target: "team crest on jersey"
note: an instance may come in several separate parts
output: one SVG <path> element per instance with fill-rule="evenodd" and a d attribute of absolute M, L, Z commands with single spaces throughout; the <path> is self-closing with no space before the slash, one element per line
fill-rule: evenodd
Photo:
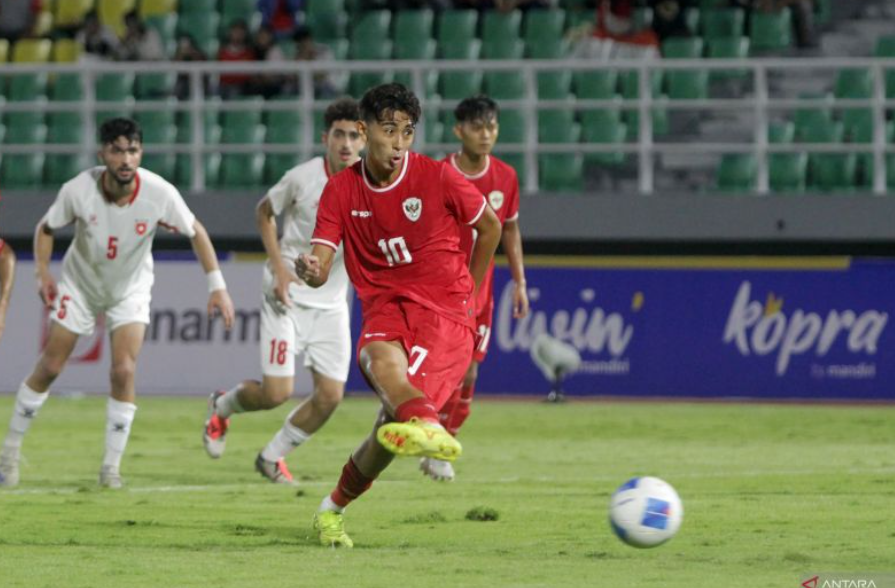
<path fill-rule="evenodd" d="M 488 197 L 488 201 L 491 206 L 494 210 L 499 210 L 503 206 L 505 198 L 503 192 L 496 190 L 489 193 Z"/>
<path fill-rule="evenodd" d="M 422 209 L 422 202 L 419 198 L 413 197 L 406 199 L 403 203 L 403 210 L 408 219 L 415 222 L 420 218 Z"/>
<path fill-rule="evenodd" d="M 148 226 L 147 221 L 137 221 L 135 225 L 135 231 L 138 236 L 142 236 L 146 233 Z"/>

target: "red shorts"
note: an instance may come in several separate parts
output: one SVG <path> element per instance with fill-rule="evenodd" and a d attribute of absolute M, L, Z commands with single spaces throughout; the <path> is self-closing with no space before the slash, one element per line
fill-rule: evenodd
<path fill-rule="evenodd" d="M 493 314 L 493 298 L 489 298 L 488 304 L 483 308 L 479 310 L 476 319 L 476 330 L 475 347 L 473 351 L 472 359 L 479 363 L 483 362 L 487 354 L 491 337 L 491 333 Z"/>
<path fill-rule="evenodd" d="M 473 348 L 474 333 L 469 327 L 444 317 L 413 301 L 405 299 L 386 303 L 376 308 L 375 312 L 365 318 L 357 345 L 357 358 L 364 346 L 375 341 L 400 341 L 408 357 L 408 381 L 430 399 L 438 410 L 447 402 L 465 375 Z"/>

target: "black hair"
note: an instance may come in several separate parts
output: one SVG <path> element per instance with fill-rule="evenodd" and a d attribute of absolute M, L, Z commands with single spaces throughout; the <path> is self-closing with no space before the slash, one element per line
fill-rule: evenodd
<path fill-rule="evenodd" d="M 352 98 L 345 97 L 332 102 L 325 111 L 324 116 L 325 130 L 329 131 L 335 122 L 342 120 L 354 122 L 360 120 L 360 110 L 357 101 Z"/>
<path fill-rule="evenodd" d="M 100 127 L 98 133 L 101 146 L 113 143 L 120 137 L 124 137 L 128 142 L 143 142 L 143 134 L 140 125 L 133 119 L 122 117 L 105 120 Z"/>
<path fill-rule="evenodd" d="M 493 117 L 496 121 L 499 115 L 499 107 L 495 101 L 486 95 L 482 94 L 466 98 L 457 105 L 454 111 L 454 116 L 457 123 L 471 122 L 479 120 L 484 121 Z"/>
<path fill-rule="evenodd" d="M 398 83 L 390 83 L 376 86 L 365 93 L 360 102 L 360 113 L 364 121 L 371 122 L 378 122 L 389 113 L 402 112 L 408 115 L 414 125 L 418 122 L 421 116 L 421 108 L 417 97 L 407 88 L 403 85 Z"/>

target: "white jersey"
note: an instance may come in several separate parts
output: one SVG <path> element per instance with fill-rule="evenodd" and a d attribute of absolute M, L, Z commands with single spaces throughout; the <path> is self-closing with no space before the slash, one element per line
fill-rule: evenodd
<path fill-rule="evenodd" d="M 266 194 L 275 215 L 283 214 L 283 233 L 280 243 L 281 255 L 288 268 L 293 269 L 295 260 L 300 253 L 310 254 L 312 247 L 310 242 L 316 223 L 317 210 L 323 190 L 329 178 L 329 169 L 323 157 L 317 157 L 293 168 Z M 344 263 L 342 248 L 340 246 L 334 258 L 327 282 L 319 288 L 315 289 L 303 283 L 290 287 L 290 296 L 295 303 L 302 306 L 321 309 L 334 308 L 347 302 L 348 278 Z M 273 280 L 268 276 L 265 282 L 272 295 Z"/>
<path fill-rule="evenodd" d="M 149 294 L 154 280 L 152 244 L 158 226 L 191 237 L 195 236 L 194 216 L 175 187 L 158 175 L 142 168 L 137 170 L 134 194 L 128 203 L 122 206 L 111 203 L 104 197 L 101 180 L 106 167 L 98 166 L 83 172 L 63 185 L 55 201 L 43 219 L 50 228 L 55 230 L 76 222 L 75 237 L 63 260 L 63 278 L 77 287 L 93 304 L 104 305 L 112 304 L 136 294 Z"/>

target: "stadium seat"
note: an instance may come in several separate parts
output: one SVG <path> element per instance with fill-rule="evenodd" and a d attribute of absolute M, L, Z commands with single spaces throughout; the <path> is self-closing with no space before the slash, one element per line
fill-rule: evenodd
<path fill-rule="evenodd" d="M 157 31 L 162 41 L 165 53 L 167 57 L 172 58 L 176 50 L 176 34 L 178 19 L 177 13 L 169 13 L 169 14 L 150 16 L 145 19 L 145 25 L 149 28 Z"/>
<path fill-rule="evenodd" d="M 708 97 L 708 72 L 701 70 L 673 70 L 666 73 L 669 98 L 673 100 L 684 99 L 704 99 Z M 701 38 L 695 37 L 689 38 L 677 37 L 668 39 L 662 45 L 663 56 L 668 59 L 700 59 L 703 51 L 703 42 Z"/>
<path fill-rule="evenodd" d="M 279 181 L 288 171 L 300 163 L 299 154 L 269 154 L 265 157 L 263 176 L 265 185 L 273 185 Z"/>
<path fill-rule="evenodd" d="M 855 186 L 857 161 L 855 153 L 810 153 L 808 161 L 810 176 L 810 187 L 824 191 L 841 190 Z M 824 124 L 817 123 L 808 128 L 804 129 L 800 137 L 800 141 L 808 143 L 837 144 L 843 141 L 844 133 L 842 123 L 837 121 L 828 121 Z"/>
<path fill-rule="evenodd" d="M 298 145 L 301 141 L 301 134 L 302 130 L 300 125 L 283 125 L 281 126 L 268 126 L 266 130 L 265 141 L 268 144 L 283 144 Z M 313 137 L 315 142 L 318 140 L 318 137 Z"/>
<path fill-rule="evenodd" d="M 175 154 L 171 153 L 166 153 L 150 152 L 143 155 L 141 167 L 160 175 L 167 180 L 173 182 L 176 175 L 176 165 L 177 159 Z"/>
<path fill-rule="evenodd" d="M 343 11 L 330 11 L 308 12 L 306 18 L 306 24 L 313 34 L 315 40 L 322 42 L 331 41 L 345 38 L 348 19 L 348 15 Z"/>
<path fill-rule="evenodd" d="M 698 8 L 692 7 L 688 7 L 684 9 L 684 20 L 686 28 L 690 35 L 695 36 L 699 36 L 700 32 L 701 14 Z"/>
<path fill-rule="evenodd" d="M 620 78 L 621 93 L 622 97 L 628 100 L 639 98 L 639 75 L 637 71 L 630 71 L 621 73 Z M 668 134 L 669 130 L 669 122 L 667 110 L 657 107 L 652 110 L 653 136 Z M 638 141 L 639 133 L 639 110 L 635 109 L 626 109 L 622 116 L 627 126 L 629 140 Z M 662 78 L 661 73 L 655 72 L 649 79 L 653 99 L 661 96 Z"/>
<path fill-rule="evenodd" d="M 176 81 L 176 73 L 141 73 L 136 75 L 134 89 L 136 98 L 141 99 L 156 99 L 171 96 L 174 92 L 174 88 Z"/>
<path fill-rule="evenodd" d="M 609 99 L 616 96 L 618 84 L 618 75 L 616 70 L 596 70 L 594 71 L 577 71 L 573 74 L 575 91 L 575 95 L 580 99 Z"/>
<path fill-rule="evenodd" d="M 550 71 L 542 71 L 537 73 L 537 88 L 539 99 L 564 99 L 569 97 L 572 83 L 572 72 L 566 69 L 557 68 Z M 568 55 L 568 45 L 566 41 L 561 39 L 544 40 L 534 44 L 527 44 L 528 56 L 533 59 L 560 59 Z"/>
<path fill-rule="evenodd" d="M 419 43 L 433 38 L 434 24 L 434 12 L 430 9 L 419 9 L 415 10 L 402 10 L 397 12 L 394 19 L 394 32 L 393 39 L 397 50 L 398 46 L 404 43 L 410 43 L 414 42 Z"/>
<path fill-rule="evenodd" d="M 601 144 L 621 144 L 625 142 L 627 131 L 626 125 L 621 120 L 619 111 L 614 109 L 587 110 L 581 114 L 582 141 L 586 143 Z M 602 165 L 619 165 L 625 162 L 626 153 L 619 152 L 609 153 L 595 153 L 585 154 L 585 162 L 589 164 Z"/>
<path fill-rule="evenodd" d="M 474 10 L 447 10 L 442 12 L 438 20 L 437 35 L 437 40 L 443 53 L 447 45 L 452 44 L 457 44 L 468 43 L 476 38 L 476 29 L 478 21 L 478 12 Z"/>
<path fill-rule="evenodd" d="M 717 169 L 717 186 L 719 190 L 726 191 L 746 192 L 754 190 L 757 173 L 757 166 L 754 155 L 750 154 L 736 153 L 738 154 L 724 154 Z"/>
<path fill-rule="evenodd" d="M 307 16 L 335 11 L 344 12 L 346 9 L 345 0 L 307 0 L 305 3 L 305 12 Z"/>
<path fill-rule="evenodd" d="M 143 19 L 160 16 L 175 14 L 178 8 L 178 0 L 141 0 L 139 7 L 139 16 Z M 190 4 L 194 0 L 183 0 L 182 4 Z"/>
<path fill-rule="evenodd" d="M 753 11 L 750 20 L 750 28 L 751 48 L 754 53 L 770 51 L 776 51 L 789 48 L 792 43 L 792 16 L 789 8 L 785 8 L 776 12 Z"/>
<path fill-rule="evenodd" d="M 167 107 L 157 110 L 148 110 L 135 112 L 134 118 L 143 128 L 158 126 L 172 126 L 176 127 L 176 112 L 177 100 L 173 98 L 166 100 Z"/>
<path fill-rule="evenodd" d="M 80 112 L 57 112 L 49 114 L 48 121 L 48 129 L 46 142 L 52 144 L 81 144 L 84 140 L 84 121 Z"/>
<path fill-rule="evenodd" d="M 544 143 L 576 143 L 580 140 L 581 131 L 580 127 L 574 120 L 574 113 L 570 110 L 542 110 L 538 116 L 538 141 Z"/>
<path fill-rule="evenodd" d="M 534 9 L 526 12 L 523 24 L 524 35 L 524 39 L 527 45 L 531 46 L 540 42 L 549 42 L 562 39 L 566 17 L 566 12 L 562 9 Z"/>
<path fill-rule="evenodd" d="M 133 97 L 133 88 L 135 76 L 133 73 L 109 73 L 97 76 L 95 86 L 96 99 L 99 101 L 122 101 Z"/>
<path fill-rule="evenodd" d="M 810 134 L 814 128 L 823 127 L 829 124 L 832 120 L 832 111 L 828 97 L 824 95 L 818 96 L 819 95 L 801 94 L 800 98 L 815 98 L 818 102 L 818 106 L 805 106 L 796 110 L 794 118 L 796 140 L 805 142 L 806 135 Z"/>
<path fill-rule="evenodd" d="M 573 153 L 571 154 L 556 154 L 542 155 L 538 157 L 538 163 L 539 185 L 542 190 L 549 191 L 570 191 L 577 192 L 583 190 L 583 158 L 581 154 Z"/>
<path fill-rule="evenodd" d="M 181 189 L 186 190 L 190 188 L 192 183 L 193 173 L 192 160 L 190 154 L 177 154 L 175 164 L 175 182 Z M 213 187 L 217 185 L 221 166 L 221 155 L 217 153 L 211 153 L 204 156 L 204 164 L 205 182 L 206 186 Z"/>
<path fill-rule="evenodd" d="M 524 187 L 527 167 L 526 165 L 525 154 L 520 152 L 504 152 L 496 151 L 495 155 L 516 170 L 520 187 Z"/>
<path fill-rule="evenodd" d="M 239 109 L 225 110 L 221 113 L 221 122 L 222 130 L 225 135 L 228 133 L 228 129 L 242 129 L 255 127 L 261 125 L 264 108 L 264 99 L 256 97 L 247 97 L 237 101 L 230 101 L 229 106 L 239 106 Z"/>
<path fill-rule="evenodd" d="M 298 107 L 294 107 L 286 110 L 268 110 L 265 115 L 263 123 L 268 127 L 268 137 L 267 142 L 270 142 L 270 132 L 278 128 L 290 128 L 294 129 L 300 138 L 300 136 L 303 120 L 302 114 Z M 292 97 L 286 97 L 279 99 L 274 99 L 274 103 L 279 102 L 296 100 Z"/>
<path fill-rule="evenodd" d="M 45 158 L 44 154 L 4 154 L 0 168 L 0 175 L 3 179 L 3 187 L 13 189 L 35 189 L 41 187 Z M 7 138 L 7 143 L 11 142 Z"/>
<path fill-rule="evenodd" d="M 381 60 L 388 61 L 391 57 L 392 43 L 387 37 L 375 39 L 371 38 L 354 40 L 351 45 L 350 50 L 351 59 L 360 60 Z M 359 99 L 369 89 L 375 86 L 393 81 L 393 74 L 389 71 L 352 72 L 349 79 L 349 94 Z"/>
<path fill-rule="evenodd" d="M 101 22 L 112 29 L 117 35 L 122 36 L 125 30 L 124 20 L 124 16 L 128 13 L 136 9 L 137 0 L 98 0 L 97 5 L 97 9 Z"/>
<path fill-rule="evenodd" d="M 220 0 L 221 26 L 224 28 L 229 27 L 232 22 L 239 20 L 243 20 L 250 26 L 250 30 L 255 31 L 260 24 L 260 20 L 255 16 L 257 0 Z"/>
<path fill-rule="evenodd" d="M 406 40 L 402 39 L 395 42 L 394 48 L 395 52 L 394 58 L 398 60 L 430 60 L 435 59 L 436 51 L 436 42 L 431 38 Z M 425 90 L 425 96 L 432 97 L 437 94 L 438 84 L 438 75 L 436 71 L 427 70 L 423 72 L 423 82 Z M 403 84 L 408 87 L 413 88 L 413 77 L 410 72 L 397 72 L 395 76 L 395 81 Z"/>
<path fill-rule="evenodd" d="M 709 58 L 718 59 L 745 59 L 749 57 L 750 39 L 741 35 L 740 37 L 726 37 L 708 38 L 708 49 L 707 54 Z M 738 70 L 712 70 L 709 75 L 710 80 L 737 79 L 746 79 L 750 75 L 750 71 L 746 69 Z"/>
<path fill-rule="evenodd" d="M 703 12 L 716 9 L 728 7 L 730 4 L 729 0 L 700 0 L 699 5 L 699 9 Z"/>
<path fill-rule="evenodd" d="M 482 73 L 473 71 L 451 71 L 440 74 L 440 80 L 441 94 L 445 99 L 460 100 L 481 92 Z M 442 59 L 466 60 L 473 60 L 478 59 L 481 49 L 481 41 L 474 39 L 465 43 L 453 43 L 440 46 Z"/>
<path fill-rule="evenodd" d="M 52 48 L 52 41 L 45 39 L 23 39 L 16 42 L 12 50 L 12 62 L 17 63 L 45 63 L 50 60 Z"/>
<path fill-rule="evenodd" d="M 359 19 L 352 23 L 351 40 L 353 45 L 357 43 L 368 44 L 375 42 L 381 42 L 391 38 L 390 30 L 392 13 L 387 10 L 371 10 L 363 13 Z"/>
<path fill-rule="evenodd" d="M 423 119 L 423 125 L 425 132 L 425 139 L 428 144 L 442 142 L 445 133 L 445 129 L 443 124 L 435 113 L 430 114 L 424 114 Z"/>
<path fill-rule="evenodd" d="M 183 0 L 178 3 L 178 10 L 181 15 L 190 14 L 202 14 L 206 15 L 217 12 L 218 0 Z"/>
<path fill-rule="evenodd" d="M 869 187 L 873 185 L 874 177 L 874 153 L 862 153 L 858 154 L 859 174 L 859 184 L 865 187 Z M 886 165 L 887 185 L 889 189 L 895 188 L 895 155 L 891 154 L 886 154 Z M 868 144 L 873 142 L 873 134 L 874 128 L 872 124 L 869 127 L 858 130 L 852 138 L 852 142 Z M 892 145 L 895 141 L 895 121 L 890 121 L 886 123 L 884 132 L 887 145 Z"/>
<path fill-rule="evenodd" d="M 778 153 L 769 155 L 768 165 L 770 189 L 776 192 L 801 192 L 805 190 L 807 172 L 808 156 L 804 153 Z"/>
<path fill-rule="evenodd" d="M 843 69 L 838 72 L 834 88 L 834 94 L 837 98 L 858 99 L 870 98 L 873 93 L 873 79 L 871 71 L 866 68 L 851 68 L 847 69 Z"/>
<path fill-rule="evenodd" d="M 769 143 L 776 144 L 788 144 L 794 142 L 795 138 L 795 124 L 789 121 L 788 121 L 769 124 L 767 131 L 767 139 Z"/>
<path fill-rule="evenodd" d="M 246 154 L 225 154 L 222 159 L 218 186 L 223 189 L 246 188 L 256 188 L 262 185 L 265 157 L 262 153 L 248 153 Z"/>
<path fill-rule="evenodd" d="M 146 146 L 170 146 L 176 143 L 178 128 L 173 124 L 160 124 L 158 125 L 145 125 L 142 127 L 143 133 L 143 141 Z"/>
<path fill-rule="evenodd" d="M 51 53 L 52 61 L 58 63 L 73 63 L 80 60 L 82 53 L 82 46 L 73 39 L 58 39 L 53 45 Z"/>
<path fill-rule="evenodd" d="M 878 57 L 895 57 L 895 35 L 887 35 L 877 39 L 874 55 Z M 895 68 L 887 68 L 884 73 L 885 79 L 886 96 L 890 99 L 895 97 Z"/>
<path fill-rule="evenodd" d="M 216 10 L 208 13 L 194 12 L 183 13 L 179 16 L 177 26 L 178 34 L 188 34 L 193 37 L 199 47 L 209 59 L 215 59 L 219 42 L 218 37 L 218 29 L 220 21 L 220 17 Z M 188 1 L 183 4 L 189 4 Z"/>
<path fill-rule="evenodd" d="M 518 110 L 511 109 L 507 110 L 501 110 L 499 117 L 499 144 L 514 143 L 525 143 L 528 135 L 525 116 Z"/>
<path fill-rule="evenodd" d="M 8 87 L 6 94 L 8 100 L 14 102 L 30 102 L 46 96 L 48 74 L 40 73 L 25 73 L 23 74 L 16 74 L 9 76 Z"/>
<path fill-rule="evenodd" d="M 710 41 L 718 38 L 741 37 L 744 35 L 745 14 L 743 10 L 738 8 L 726 8 L 720 9 L 708 10 L 702 14 L 702 24 L 703 34 L 706 39 Z"/>
<path fill-rule="evenodd" d="M 54 22 L 54 26 L 58 28 L 73 28 L 79 26 L 83 21 L 85 15 L 94 8 L 94 0 L 64 0 L 55 2 Z"/>
<path fill-rule="evenodd" d="M 520 37 L 522 14 L 520 10 L 515 10 L 508 12 L 503 12 L 496 10 L 491 10 L 483 12 L 481 37 L 485 44 L 498 39 L 516 39 Z"/>
<path fill-rule="evenodd" d="M 517 69 L 502 71 L 489 71 L 484 73 L 484 91 L 493 98 L 498 100 L 509 99 L 519 99 L 524 97 L 526 93 L 526 88 L 524 76 Z M 524 46 L 522 41 L 518 39 L 508 39 L 499 41 L 483 43 L 482 55 L 483 59 L 496 60 L 517 60 L 523 57 Z"/>
<path fill-rule="evenodd" d="M 80 74 L 59 74 L 52 83 L 49 94 L 51 99 L 55 101 L 79 101 L 83 99 L 83 86 Z"/>
<path fill-rule="evenodd" d="M 62 184 L 72 179 L 85 169 L 91 166 L 91 158 L 83 154 L 50 154 L 45 157 L 43 184 L 56 188 Z"/>
<path fill-rule="evenodd" d="M 9 41 L 6 39 L 0 39 L 0 63 L 7 63 L 9 56 Z"/>

